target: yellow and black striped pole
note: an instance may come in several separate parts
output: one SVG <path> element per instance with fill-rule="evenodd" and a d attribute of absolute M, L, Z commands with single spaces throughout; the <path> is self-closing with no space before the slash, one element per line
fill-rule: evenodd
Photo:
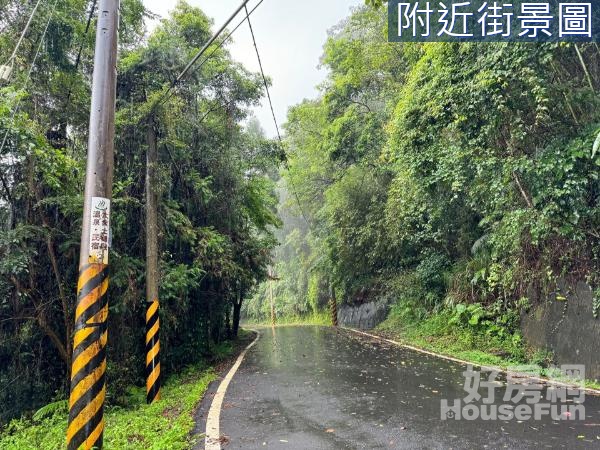
<path fill-rule="evenodd" d="M 335 299 L 331 297 L 330 302 L 330 308 L 332 321 L 332 325 L 335 327 L 339 326 L 338 325 L 337 312 L 337 303 Z"/>
<path fill-rule="evenodd" d="M 71 383 L 69 424 L 67 432 L 68 448 L 71 450 L 101 448 L 104 425 L 103 410 L 105 395 L 105 382 L 108 303 L 107 298 L 108 280 L 108 266 L 101 264 L 90 264 L 81 271 L 78 286 L 78 300 L 76 315 Z"/>
<path fill-rule="evenodd" d="M 160 400 L 160 352 L 159 329 L 160 325 L 159 312 L 159 302 L 156 300 L 150 304 L 147 311 L 146 318 L 146 365 L 147 387 L 147 403 L 151 403 Z"/>
<path fill-rule="evenodd" d="M 95 52 L 89 137 L 85 186 L 77 303 L 75 314 L 68 427 L 67 432 L 67 449 L 72 450 L 101 449 L 103 444 L 104 418 L 103 414 L 106 389 L 105 383 L 108 304 L 107 292 L 109 283 L 108 270 L 109 248 L 111 244 L 110 223 L 114 157 L 115 112 L 117 51 L 119 12 L 119 0 L 100 0 Z"/>
<path fill-rule="evenodd" d="M 337 327 L 338 325 L 337 301 L 336 299 L 335 292 L 334 288 L 331 285 L 329 288 L 330 305 L 330 309 L 332 324 L 332 326 Z"/>
<path fill-rule="evenodd" d="M 156 171 L 158 162 L 157 141 L 154 118 L 152 116 L 148 122 L 147 137 L 146 191 L 146 299 L 147 303 L 146 324 L 146 368 L 147 404 L 160 400 L 160 351 L 159 332 L 160 328 L 158 295 L 159 291 L 158 212 L 158 201 Z"/>

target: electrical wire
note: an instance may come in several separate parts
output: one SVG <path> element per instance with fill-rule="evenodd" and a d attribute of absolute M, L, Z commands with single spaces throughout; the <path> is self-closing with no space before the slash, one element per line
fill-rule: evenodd
<path fill-rule="evenodd" d="M 92 0 L 92 4 L 89 13 L 85 30 L 83 38 L 79 48 L 74 69 L 75 74 L 77 72 L 80 64 L 84 46 L 85 44 L 85 40 L 89 32 L 97 4 L 97 0 Z M 72 86 L 69 89 L 65 103 L 65 109 L 67 109 L 69 105 L 73 90 Z"/>
<path fill-rule="evenodd" d="M 27 74 L 27 76 L 22 88 L 24 91 L 28 87 L 31 77 L 38 58 L 41 52 L 51 21 L 54 16 L 55 11 L 59 0 L 55 0 L 53 4 L 44 30 L 41 36 L 40 41 L 33 59 Z M 21 98 L 20 98 L 14 108 L 9 122 L 12 125 L 19 110 L 21 105 Z M 10 130 L 10 127 L 8 127 L 5 133 L 1 144 L 0 145 L 0 155 L 1 155 L 7 141 Z"/>
<path fill-rule="evenodd" d="M 286 159 L 284 164 L 289 174 L 290 171 L 284 146 L 276 116 L 268 83 L 264 70 L 254 31 L 252 26 L 247 7 L 246 9 L 246 16 L 251 34 L 257 57 L 258 62 L 270 108 L 281 150 L 284 154 Z M 309 229 L 312 229 L 312 225 L 307 216 L 301 203 L 291 176 L 290 179 L 290 186 L 300 210 L 302 216 L 309 227 Z"/>
<path fill-rule="evenodd" d="M 82 39 L 76 60 L 75 67 L 75 72 L 77 71 L 80 63 L 84 45 L 85 45 L 85 37 L 88 35 L 97 4 L 97 0 L 92 0 L 92 4 L 89 13 L 84 34 L 84 38 Z"/>
<path fill-rule="evenodd" d="M 258 48 L 253 28 L 248 14 L 248 10 L 246 8 L 247 19 L 253 42 L 256 52 L 257 58 L 263 81 L 265 88 L 271 111 L 277 134 L 280 144 L 282 144 L 282 140 L 278 123 L 275 113 L 266 76 L 263 68 L 262 61 Z"/>
<path fill-rule="evenodd" d="M 198 65 L 198 69 L 200 69 L 216 52 L 218 50 L 224 46 L 225 44 L 240 27 L 248 20 L 249 20 L 249 16 L 253 14 L 257 9 L 265 0 L 260 0 L 249 13 L 246 6 L 246 17 L 241 21 L 238 24 L 221 42 L 221 43 L 214 48 L 212 52 L 208 54 L 204 60 Z"/>
<path fill-rule="evenodd" d="M 18 51 L 30 27 L 34 17 L 42 1 L 43 0 L 38 0 L 31 12 L 28 20 L 13 51 L 11 56 L 8 61 L 7 65 L 12 64 L 12 63 L 16 57 Z"/>
<path fill-rule="evenodd" d="M 241 10 L 241 9 L 245 7 L 250 0 L 244 0 L 243 2 L 220 28 L 206 43 L 189 62 L 183 70 L 154 104 L 151 110 L 153 112 L 157 106 L 167 101 L 171 98 L 173 89 L 182 81 L 196 63 L 206 52 L 210 47 L 218 38 L 225 29 L 233 20 Z"/>
<path fill-rule="evenodd" d="M 202 68 L 218 50 L 222 48 L 225 44 L 233 35 L 248 19 L 249 15 L 252 15 L 265 0 L 260 0 L 250 12 L 248 16 L 247 7 L 247 1 L 237 12 L 239 13 L 242 7 L 246 8 L 247 16 L 234 27 L 212 50 L 196 67 L 196 71 Z M 187 66 L 184 71 L 172 84 L 166 92 L 157 103 L 156 106 L 167 102 L 173 96 L 173 90 L 180 82 L 193 66 L 208 49 L 208 47 L 217 39 L 213 39 L 209 44 L 204 46 L 204 51 L 201 50 Z"/>

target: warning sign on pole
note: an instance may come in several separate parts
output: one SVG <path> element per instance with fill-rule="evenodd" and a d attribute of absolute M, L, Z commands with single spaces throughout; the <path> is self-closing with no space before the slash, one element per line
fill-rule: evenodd
<path fill-rule="evenodd" d="M 108 259 L 110 236 L 110 199 L 99 197 L 92 197 L 91 220 L 89 258 L 89 263 L 108 265 Z"/>

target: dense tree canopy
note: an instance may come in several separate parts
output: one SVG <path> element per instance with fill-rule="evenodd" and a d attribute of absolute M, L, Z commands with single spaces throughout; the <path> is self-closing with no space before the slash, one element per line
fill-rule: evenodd
<path fill-rule="evenodd" d="M 148 36 L 144 24 L 149 17 L 140 0 L 123 0 L 117 103 L 117 125 L 109 328 L 109 400 L 115 403 L 131 381 L 142 382 L 144 374 L 145 249 L 144 228 L 144 180 L 148 127 L 155 128 L 159 153 L 158 175 L 160 246 L 163 367 L 168 372 L 210 356 L 211 346 L 237 331 L 240 303 L 264 276 L 274 242 L 271 229 L 279 224 L 275 211 L 274 187 L 266 174 L 275 172 L 280 157 L 278 148 L 255 125 L 244 127 L 250 109 L 263 95 L 262 79 L 232 60 L 226 49 L 221 49 L 177 87 L 170 100 L 153 109 L 156 100 L 212 34 L 212 21 L 198 9 L 180 1 L 171 15 Z M 58 3 L 56 10 L 40 9 L 19 51 L 11 80 L 0 87 L 0 140 L 6 136 L 0 155 L 0 383 L 0 422 L 65 395 L 70 357 L 80 236 L 95 21 L 86 35 L 86 24 L 92 1 L 71 0 Z M 7 60 L 35 2 L 0 1 L 0 62 Z"/>
<path fill-rule="evenodd" d="M 324 49 L 323 63 L 330 71 L 319 97 L 291 108 L 286 126 L 290 171 L 284 174 L 290 194 L 287 213 L 306 214 L 309 225 L 290 222 L 278 268 L 284 279 L 278 286 L 277 299 L 295 298 L 278 306 L 283 313 L 298 313 L 309 309 L 309 299 L 327 299 L 327 284 L 332 284 L 343 302 L 358 303 L 390 293 L 410 307 L 411 314 L 466 302 L 500 306 L 493 311 L 513 310 L 527 302 L 530 288 L 538 292 L 553 290 L 559 277 L 587 281 L 598 288 L 600 245 L 600 153 L 594 143 L 599 132 L 600 52 L 595 44 L 435 43 L 387 43 L 387 17 L 383 8 L 360 8 L 332 31 Z M 285 281 L 298 268 L 297 261 L 304 261 L 308 279 L 299 290 Z M 258 314 L 264 295 L 248 305 L 250 314 Z M 306 305 L 294 310 L 288 304 Z"/>

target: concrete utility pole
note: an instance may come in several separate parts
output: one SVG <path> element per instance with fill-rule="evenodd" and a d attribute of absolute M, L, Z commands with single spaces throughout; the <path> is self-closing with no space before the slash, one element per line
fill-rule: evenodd
<path fill-rule="evenodd" d="M 111 244 L 110 227 L 114 153 L 117 48 L 118 42 L 119 0 L 100 0 L 96 40 L 85 189 L 77 303 L 75 319 L 71 376 L 70 409 L 67 433 L 68 450 L 102 448 L 104 424 L 103 412 L 106 388 L 105 383 L 108 305 L 107 291 L 108 287 L 109 249 Z"/>
<path fill-rule="evenodd" d="M 147 134 L 146 195 L 146 296 L 147 306 L 146 321 L 146 348 L 147 404 L 160 400 L 160 389 L 161 385 L 160 372 L 160 351 L 159 330 L 160 326 L 159 313 L 159 265 L 158 242 L 158 203 L 156 170 L 158 161 L 157 140 L 154 118 L 149 119 Z"/>
<path fill-rule="evenodd" d="M 276 324 L 275 304 L 274 302 L 273 289 L 273 281 L 277 281 L 281 278 L 276 277 L 273 272 L 273 268 L 269 267 L 268 271 L 269 289 L 270 302 L 271 316 L 271 323 L 274 328 Z"/>

